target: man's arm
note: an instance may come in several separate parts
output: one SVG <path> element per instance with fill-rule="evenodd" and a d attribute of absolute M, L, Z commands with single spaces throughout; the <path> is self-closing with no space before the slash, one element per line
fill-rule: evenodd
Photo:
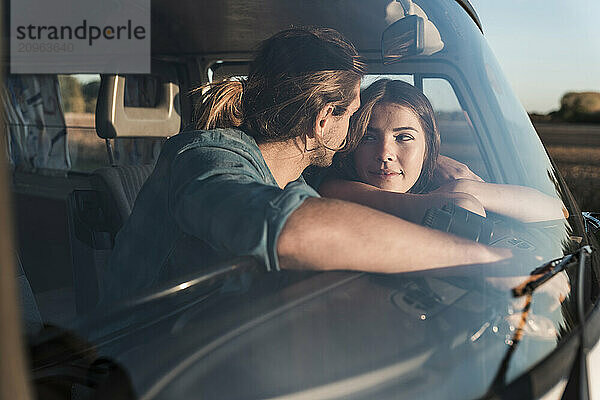
<path fill-rule="evenodd" d="M 277 245 L 280 267 L 290 269 L 343 270 L 359 270 L 384 273 L 394 273 L 425 270 L 452 266 L 495 262 L 511 257 L 511 252 L 507 249 L 489 247 L 448 234 L 411 223 L 382 212 L 360 205 L 333 199 L 308 198 L 289 216 L 279 236 Z"/>
<path fill-rule="evenodd" d="M 276 244 L 277 238 L 288 216 L 308 197 L 318 197 L 317 193 L 306 184 L 299 182 L 290 182 L 283 190 L 274 185 L 266 184 L 259 171 L 249 158 L 241 156 L 238 150 L 213 147 L 201 147 L 181 152 L 171 164 L 169 188 L 169 212 L 182 231 L 203 241 L 224 258 L 231 257 L 252 256 L 269 270 L 279 270 Z"/>

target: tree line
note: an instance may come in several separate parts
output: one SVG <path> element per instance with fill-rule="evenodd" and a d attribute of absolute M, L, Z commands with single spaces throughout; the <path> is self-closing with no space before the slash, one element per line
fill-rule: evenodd
<path fill-rule="evenodd" d="M 552 122 L 591 123 L 600 123 L 600 92 L 567 92 L 561 99 L 561 105 L 559 110 L 553 111 L 546 115 L 534 114 L 530 114 L 531 120 L 541 122 L 545 121 Z"/>
<path fill-rule="evenodd" d="M 100 84 L 99 80 L 83 83 L 74 77 L 67 75 L 59 75 L 58 79 L 59 83 L 63 108 L 63 112 L 82 113 L 95 113 L 96 101 Z"/>

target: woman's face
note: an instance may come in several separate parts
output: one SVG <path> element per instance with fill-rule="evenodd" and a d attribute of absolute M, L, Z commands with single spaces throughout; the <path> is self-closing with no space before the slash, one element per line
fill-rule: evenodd
<path fill-rule="evenodd" d="M 354 164 L 360 179 L 364 182 L 385 190 L 405 193 L 409 191 L 419 178 L 423 165 L 426 147 L 425 134 L 418 116 L 410 109 L 393 103 L 381 103 L 374 106 L 368 126 L 364 136 L 353 155 Z"/>

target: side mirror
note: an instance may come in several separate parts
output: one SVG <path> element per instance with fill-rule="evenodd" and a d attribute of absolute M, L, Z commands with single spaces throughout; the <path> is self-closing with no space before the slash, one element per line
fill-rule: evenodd
<path fill-rule="evenodd" d="M 400 19 L 388 27 L 382 34 L 381 47 L 381 54 L 383 63 L 388 64 L 396 62 L 403 58 L 418 55 L 424 53 L 424 19 L 416 15 L 409 15 Z"/>

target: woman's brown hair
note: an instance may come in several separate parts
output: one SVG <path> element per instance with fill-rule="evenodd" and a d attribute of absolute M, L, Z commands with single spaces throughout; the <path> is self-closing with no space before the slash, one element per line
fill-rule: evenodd
<path fill-rule="evenodd" d="M 367 88 L 361 91 L 361 105 L 358 111 L 352 116 L 349 134 L 356 138 L 360 141 L 367 129 L 374 107 L 378 104 L 389 103 L 408 108 L 417 116 L 425 132 L 425 157 L 420 176 L 411 188 L 408 193 L 422 193 L 428 190 L 438 160 L 440 145 L 440 136 L 436 123 L 433 109 L 428 99 L 420 90 L 405 82 L 397 80 L 382 79 L 376 81 Z M 352 154 L 345 153 L 334 156 L 334 166 L 344 179 L 357 180 L 358 175 L 354 166 Z"/>
<path fill-rule="evenodd" d="M 195 113 L 197 129 L 240 127 L 259 142 L 281 141 L 304 135 L 312 131 L 319 111 L 328 105 L 334 105 L 333 115 L 343 115 L 355 97 L 354 91 L 363 74 L 363 66 L 353 45 L 335 30 L 326 28 L 295 28 L 280 32 L 263 42 L 258 49 L 256 57 L 250 65 L 248 78 L 222 81 L 196 89 L 201 98 L 196 107 Z M 349 135 L 346 147 L 352 146 L 358 141 Z"/>

